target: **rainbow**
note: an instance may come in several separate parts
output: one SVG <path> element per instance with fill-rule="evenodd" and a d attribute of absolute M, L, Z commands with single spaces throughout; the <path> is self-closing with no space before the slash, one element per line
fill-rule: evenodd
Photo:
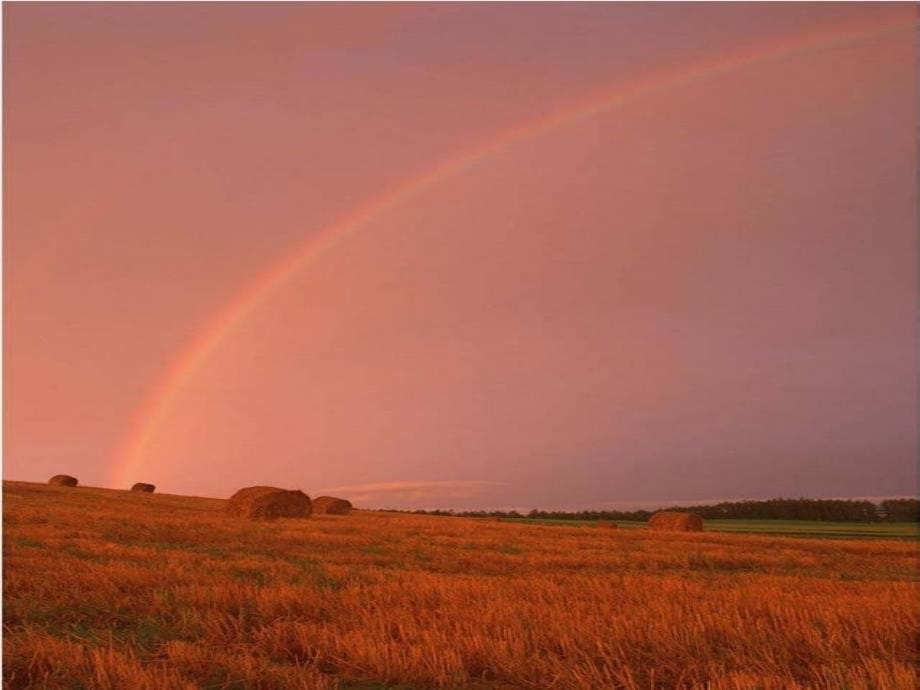
<path fill-rule="evenodd" d="M 173 402 L 211 355 L 262 304 L 285 285 L 291 277 L 329 250 L 344 242 L 388 211 L 408 202 L 439 183 L 468 169 L 479 161 L 563 126 L 572 125 L 655 94 L 751 66 L 783 59 L 808 51 L 826 48 L 914 28 L 914 14 L 900 12 L 881 19 L 838 24 L 730 54 L 655 71 L 645 76 L 588 98 L 546 116 L 531 120 L 479 143 L 473 147 L 443 161 L 370 199 L 309 238 L 239 291 L 174 358 L 153 387 L 134 417 L 126 442 L 116 453 L 112 463 L 111 483 L 117 487 L 134 481 L 148 446 Z"/>

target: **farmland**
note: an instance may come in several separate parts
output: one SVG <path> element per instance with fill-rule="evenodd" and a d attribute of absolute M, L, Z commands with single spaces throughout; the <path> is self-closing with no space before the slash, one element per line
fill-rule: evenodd
<path fill-rule="evenodd" d="M 865 523 L 789 520 L 730 520 L 706 520 L 706 529 L 711 532 L 744 533 L 767 535 L 796 536 L 811 538 L 875 539 L 920 540 L 920 528 L 917 523 Z M 550 524 L 564 526 L 594 526 L 597 521 L 581 520 L 565 520 L 518 518 L 503 518 L 503 520 L 524 524 Z M 619 529 L 645 529 L 645 523 L 632 521 L 616 521 Z"/>
<path fill-rule="evenodd" d="M 224 516 L 221 500 L 4 482 L 4 685 L 8 688 L 390 688 L 817 688 L 908 689 L 916 686 L 920 591 L 916 543 L 901 540 L 815 539 L 725 532 L 669 533 L 359 511 L 350 515 L 254 522 Z"/>

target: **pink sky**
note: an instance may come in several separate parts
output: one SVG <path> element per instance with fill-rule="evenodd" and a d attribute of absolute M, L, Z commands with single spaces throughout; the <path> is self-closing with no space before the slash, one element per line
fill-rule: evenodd
<path fill-rule="evenodd" d="M 902 495 L 917 490 L 916 49 L 910 4 L 79 4 L 4 5 L 4 477 L 38 481 L 63 471 L 99 487 L 148 480 L 165 492 L 223 496 L 244 485 L 267 484 L 341 493 L 369 506 L 574 506 L 729 497 Z M 273 266 L 371 198 L 523 124 L 663 70 L 672 73 L 803 36 L 831 35 L 840 26 L 857 27 L 846 41 L 823 41 L 649 93 L 628 104 L 516 141 L 394 205 L 298 268 L 214 346 L 151 420 L 147 412 L 178 360 L 222 312 Z M 904 28 L 870 31 L 887 17 Z M 131 446 L 143 427 L 148 442 Z"/>

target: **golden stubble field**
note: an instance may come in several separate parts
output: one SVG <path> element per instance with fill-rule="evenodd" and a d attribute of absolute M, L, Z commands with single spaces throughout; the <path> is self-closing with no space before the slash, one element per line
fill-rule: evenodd
<path fill-rule="evenodd" d="M 911 543 L 796 539 L 724 534 L 657 534 L 644 531 L 513 524 L 494 521 L 368 512 L 261 523 L 225 517 L 220 500 L 4 482 L 4 686 L 8 688 L 178 689 L 191 688 L 764 688 L 913 689 L 917 684 L 920 595 L 917 546 Z"/>

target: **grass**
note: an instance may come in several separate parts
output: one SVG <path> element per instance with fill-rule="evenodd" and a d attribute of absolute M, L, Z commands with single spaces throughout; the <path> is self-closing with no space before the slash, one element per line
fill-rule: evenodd
<path fill-rule="evenodd" d="M 836 688 L 899 690 L 917 687 L 920 575 L 915 544 L 897 540 L 817 539 L 711 531 L 695 534 L 655 533 L 640 529 L 610 530 L 370 512 L 261 523 L 226 517 L 219 500 L 4 482 L 4 688 L 183 689 L 199 688 L 310 689 L 547 688 L 692 688 L 713 690 Z"/>
<path fill-rule="evenodd" d="M 748 520 L 727 519 L 723 520 L 705 520 L 706 531 L 717 532 L 761 534 L 805 537 L 810 538 L 876 539 L 920 540 L 920 525 L 916 523 L 862 523 L 794 520 Z M 543 524 L 562 526 L 595 526 L 597 521 L 589 520 L 539 519 L 523 518 L 501 518 L 507 522 Z M 618 521 L 616 523 L 620 529 L 645 529 L 646 522 Z"/>
<path fill-rule="evenodd" d="M 711 520 L 706 522 L 707 529 L 722 532 L 740 532 L 797 536 L 813 538 L 880 539 L 920 540 L 920 531 L 917 523 L 857 523 L 781 520 Z"/>

